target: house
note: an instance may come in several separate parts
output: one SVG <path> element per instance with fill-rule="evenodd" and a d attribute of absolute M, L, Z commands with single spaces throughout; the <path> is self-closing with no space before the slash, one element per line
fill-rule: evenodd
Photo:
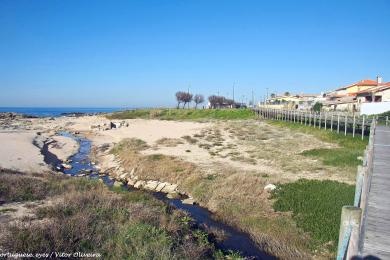
<path fill-rule="evenodd" d="M 266 105 L 269 107 L 283 109 L 295 109 L 304 110 L 311 109 L 319 95 L 315 94 L 296 94 L 294 95 L 274 95 L 266 101 Z"/>
<path fill-rule="evenodd" d="M 388 83 L 383 83 L 378 85 L 378 86 L 363 90 L 357 92 L 357 99 L 358 103 L 362 103 L 381 102 L 390 102 L 390 82 L 386 82 Z"/>
<path fill-rule="evenodd" d="M 327 101 L 323 102 L 325 110 L 356 112 L 360 111 L 360 104 L 368 102 L 381 102 L 385 100 L 389 100 L 388 95 L 387 89 L 390 89 L 390 82 L 384 83 L 382 79 L 379 75 L 376 80 L 371 80 L 367 79 L 359 81 L 353 84 L 343 87 L 339 88 L 334 91 L 330 92 L 326 94 L 326 100 Z"/>

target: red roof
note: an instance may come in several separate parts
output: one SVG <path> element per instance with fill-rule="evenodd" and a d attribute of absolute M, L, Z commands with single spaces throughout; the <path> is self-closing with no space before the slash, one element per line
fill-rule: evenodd
<path fill-rule="evenodd" d="M 376 80 L 372 80 L 367 79 L 354 83 L 354 84 L 339 88 L 340 89 L 335 89 L 337 90 L 341 90 L 356 86 L 377 86 L 378 84 Z"/>

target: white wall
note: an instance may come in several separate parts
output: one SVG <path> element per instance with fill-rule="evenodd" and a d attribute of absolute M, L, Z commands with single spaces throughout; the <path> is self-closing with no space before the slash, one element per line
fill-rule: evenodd
<path fill-rule="evenodd" d="M 363 114 L 368 115 L 379 114 L 385 112 L 390 111 L 390 102 L 375 102 L 373 103 L 361 103 L 360 108 L 360 114 L 363 115 Z"/>

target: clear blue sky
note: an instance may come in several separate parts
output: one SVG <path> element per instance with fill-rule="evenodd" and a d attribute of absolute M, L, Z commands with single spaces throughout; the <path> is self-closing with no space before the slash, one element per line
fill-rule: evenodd
<path fill-rule="evenodd" d="M 375 78 L 377 74 L 382 75 L 385 81 L 390 81 L 390 1 L 385 0 L 347 1 L 294 1 L 226 0 L 130 1 L 48 0 L 0 0 L 0 106 L 78 106 L 109 107 L 168 106 L 174 104 L 174 93 L 178 90 L 186 90 L 190 84 L 190 91 L 194 93 L 232 95 L 232 83 L 236 81 L 236 98 L 249 97 L 253 88 L 256 98 L 263 97 L 268 87 L 270 93 L 283 91 L 312 93 L 328 90 L 366 78 Z"/>

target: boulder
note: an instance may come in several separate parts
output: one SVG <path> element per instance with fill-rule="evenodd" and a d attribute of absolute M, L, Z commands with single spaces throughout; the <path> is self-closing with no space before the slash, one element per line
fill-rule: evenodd
<path fill-rule="evenodd" d="M 118 177 L 121 179 L 126 179 L 129 175 L 130 174 L 126 172 L 122 174 Z"/>
<path fill-rule="evenodd" d="M 161 192 L 168 193 L 175 193 L 177 190 L 177 186 L 179 185 L 166 183 L 166 185 L 164 187 L 161 191 Z"/>
<path fill-rule="evenodd" d="M 132 179 L 128 179 L 128 180 L 127 184 L 131 186 L 134 186 L 137 181 Z"/>
<path fill-rule="evenodd" d="M 157 192 L 161 192 L 164 187 L 165 187 L 166 183 L 159 183 L 155 189 Z"/>
<path fill-rule="evenodd" d="M 157 181 L 153 181 L 154 180 L 150 181 L 147 181 L 146 185 L 145 183 L 144 189 L 153 190 L 157 189 L 156 188 L 159 184 L 159 182 Z"/>
<path fill-rule="evenodd" d="M 140 189 L 138 188 L 143 188 L 145 186 L 146 182 L 141 180 L 139 181 L 137 181 L 134 185 L 134 187 Z"/>
<path fill-rule="evenodd" d="M 174 192 L 170 193 L 169 192 L 166 196 L 167 198 L 172 199 L 176 199 L 180 197 L 180 195 L 178 193 Z"/>
<path fill-rule="evenodd" d="M 264 189 L 264 190 L 269 191 L 275 190 L 277 188 L 276 185 L 272 184 L 269 184 L 265 186 Z"/>
<path fill-rule="evenodd" d="M 72 165 L 65 163 L 61 164 L 61 166 L 65 169 L 72 169 Z"/>
<path fill-rule="evenodd" d="M 183 202 L 181 203 L 186 204 L 193 205 L 195 202 L 193 198 L 188 198 L 181 201 Z"/>

